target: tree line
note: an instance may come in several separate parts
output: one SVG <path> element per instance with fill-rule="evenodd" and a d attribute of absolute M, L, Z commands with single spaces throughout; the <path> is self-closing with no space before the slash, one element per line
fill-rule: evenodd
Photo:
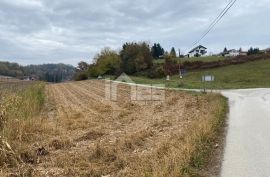
<path fill-rule="evenodd" d="M 163 67 L 154 65 L 154 60 L 164 59 L 169 62 L 173 61 L 173 59 L 177 57 L 177 55 L 174 46 L 171 50 L 170 53 L 166 51 L 162 47 L 159 43 L 155 43 L 152 47 L 146 42 L 128 42 L 123 44 L 121 50 L 118 52 L 109 48 L 102 49 L 100 53 L 95 56 L 92 64 L 87 64 L 86 62 L 82 61 L 78 64 L 76 73 L 74 79 L 77 80 L 83 80 L 89 77 L 95 77 L 107 75 L 113 75 L 117 76 L 124 72 L 131 75 L 137 73 L 141 73 L 146 71 L 150 76 L 155 77 L 156 74 L 160 75 L 164 75 L 164 71 Z"/>
<path fill-rule="evenodd" d="M 19 79 L 23 79 L 27 77 L 33 77 L 39 80 L 50 82 L 60 82 L 66 80 L 70 80 L 72 79 L 75 72 L 75 67 L 71 66 L 72 65 L 58 64 L 52 64 L 32 65 L 22 66 L 17 63 L 5 62 L 0 62 L 0 75 L 15 77 Z"/>

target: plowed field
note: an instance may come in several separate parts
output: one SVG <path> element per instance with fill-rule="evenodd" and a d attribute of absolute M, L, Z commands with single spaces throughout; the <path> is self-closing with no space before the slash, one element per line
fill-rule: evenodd
<path fill-rule="evenodd" d="M 46 110 L 43 115 L 48 127 L 52 131 L 38 144 L 43 146 L 49 153 L 39 158 L 36 166 L 34 167 L 36 175 L 41 176 L 178 176 L 184 173 L 185 166 L 189 165 L 193 154 L 196 150 L 195 142 L 199 137 L 212 131 L 211 127 L 209 122 L 214 120 L 223 107 L 216 106 L 220 103 L 220 97 L 216 95 L 207 95 L 183 92 L 171 91 L 165 90 L 165 100 L 157 101 L 146 100 L 142 101 L 131 101 L 130 94 L 131 90 L 130 86 L 122 84 L 118 85 L 117 100 L 113 102 L 105 98 L 105 81 L 82 81 L 48 85 L 46 89 L 47 99 Z M 158 92 L 163 91 L 154 89 L 150 92 Z M 144 91 L 148 92 L 149 88 Z"/>

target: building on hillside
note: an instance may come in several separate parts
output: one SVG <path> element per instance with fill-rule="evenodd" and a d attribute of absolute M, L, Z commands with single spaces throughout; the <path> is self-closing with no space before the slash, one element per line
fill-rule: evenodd
<path fill-rule="evenodd" d="M 247 51 L 243 51 L 240 49 L 241 50 L 231 49 L 225 52 L 222 52 L 218 55 L 222 56 L 229 57 L 244 56 L 247 56 L 248 54 L 248 52 Z"/>
<path fill-rule="evenodd" d="M 239 54 L 239 56 L 247 56 L 248 54 L 248 52 L 246 51 L 240 51 Z"/>
<path fill-rule="evenodd" d="M 188 57 L 198 57 L 203 56 L 208 52 L 206 50 L 207 48 L 201 45 L 198 46 L 193 49 L 188 53 Z"/>
<path fill-rule="evenodd" d="M 266 48 L 268 49 L 260 50 L 261 55 L 262 54 L 265 54 L 270 53 L 270 48 Z"/>
<path fill-rule="evenodd" d="M 239 56 L 240 55 L 240 51 L 235 49 L 230 49 L 232 50 L 229 50 L 226 52 L 224 54 L 225 57 L 232 57 Z"/>

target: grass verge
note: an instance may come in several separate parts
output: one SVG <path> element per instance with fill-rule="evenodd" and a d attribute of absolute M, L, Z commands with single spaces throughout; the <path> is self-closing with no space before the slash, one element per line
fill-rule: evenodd
<path fill-rule="evenodd" d="M 210 175 L 211 172 L 206 169 L 206 167 L 211 160 L 211 158 L 217 158 L 215 157 L 210 157 L 216 147 L 217 143 L 221 137 L 223 129 L 225 126 L 225 122 L 228 110 L 228 104 L 226 98 L 219 95 L 214 95 L 210 94 L 207 98 L 209 102 L 216 102 L 217 109 L 213 112 L 213 116 L 210 116 L 204 120 L 200 122 L 194 122 L 186 133 L 187 140 L 185 141 L 190 142 L 191 146 L 194 146 L 194 151 L 191 155 L 190 161 L 186 167 L 182 168 L 183 176 L 192 176 L 196 177 L 203 176 L 213 176 L 213 174 Z"/>
<path fill-rule="evenodd" d="M 206 95 L 206 100 L 208 104 L 213 106 L 206 115 L 202 115 L 201 118 L 197 119 L 187 126 L 182 130 L 182 134 L 175 135 L 163 142 L 156 152 L 156 155 L 146 160 L 140 163 L 146 165 L 147 164 L 143 174 L 141 173 L 136 175 L 148 177 L 156 176 L 163 177 L 168 176 L 175 177 L 179 176 L 184 177 L 201 177 L 214 176 L 210 170 L 206 169 L 211 160 L 211 155 L 216 147 L 215 146 L 219 139 L 223 128 L 225 124 L 226 116 L 228 108 L 227 107 L 227 99 L 219 95 L 214 94 Z"/>
<path fill-rule="evenodd" d="M 168 87 L 177 88 L 200 89 L 202 89 L 205 87 L 209 89 L 233 89 L 256 88 L 270 88 L 270 60 L 261 60 L 259 61 L 255 61 L 246 63 L 239 65 L 232 65 L 224 67 L 219 68 L 202 70 L 192 71 L 188 71 L 188 73 L 183 76 L 183 79 L 180 79 L 178 75 L 172 76 L 170 81 L 168 81 L 164 78 L 155 79 L 151 79 L 146 77 L 141 77 L 131 76 L 131 79 L 135 82 L 139 84 L 164 84 Z M 204 84 L 201 80 L 203 75 L 212 75 L 216 77 L 214 82 Z"/>
<path fill-rule="evenodd" d="M 36 163 L 38 158 L 36 153 L 33 149 L 32 145 L 35 140 L 42 138 L 41 134 L 45 128 L 45 125 L 39 117 L 38 115 L 42 109 L 45 100 L 44 87 L 44 83 L 34 83 L 27 86 L 23 85 L 23 88 L 19 88 L 20 84 L 17 85 L 18 88 L 13 90 L 7 89 L 2 89 L 0 92 L 1 97 L 0 98 L 0 158 L 1 176 L 31 176 L 31 168 L 27 165 Z M 12 171 L 15 173 L 6 173 L 6 171 Z M 7 170 L 12 169 L 14 170 Z"/>

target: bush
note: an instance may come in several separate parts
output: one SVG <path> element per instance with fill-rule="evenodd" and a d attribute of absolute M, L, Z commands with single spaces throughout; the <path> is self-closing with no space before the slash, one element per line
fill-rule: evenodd
<path fill-rule="evenodd" d="M 177 59 L 174 57 L 170 55 L 165 55 L 165 64 L 177 64 Z"/>
<path fill-rule="evenodd" d="M 165 76 L 165 74 L 163 66 L 157 65 L 154 66 L 149 70 L 148 75 L 149 78 L 160 78 Z"/>
<path fill-rule="evenodd" d="M 74 79 L 75 81 L 79 81 L 86 80 L 88 79 L 88 75 L 87 72 L 79 72 L 75 74 Z"/>

